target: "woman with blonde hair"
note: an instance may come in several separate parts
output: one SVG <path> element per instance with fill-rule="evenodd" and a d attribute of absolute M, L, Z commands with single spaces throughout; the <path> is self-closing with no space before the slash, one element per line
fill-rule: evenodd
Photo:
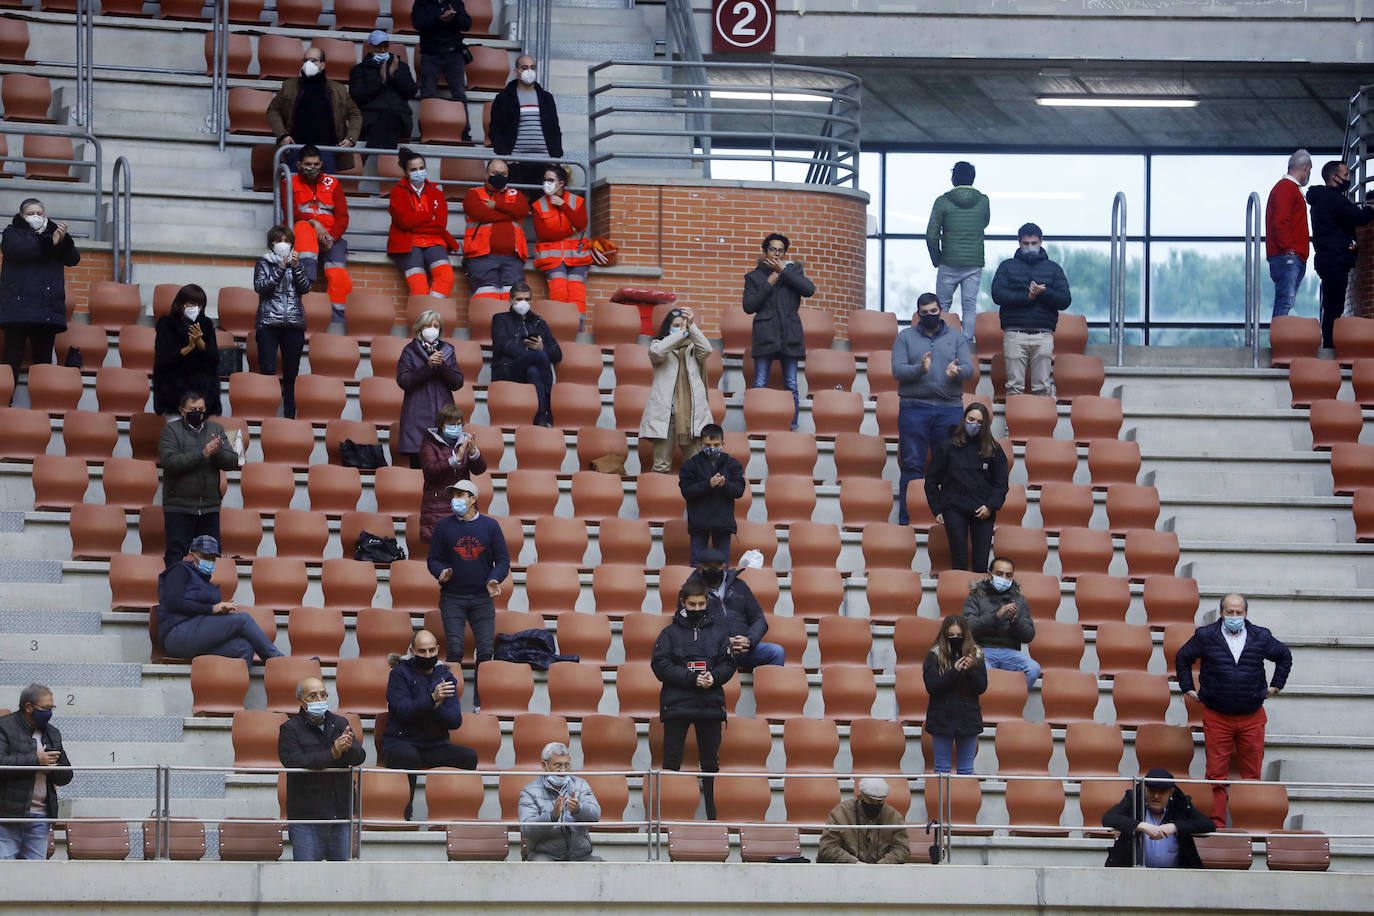
<path fill-rule="evenodd" d="M 949 773 L 957 748 L 957 773 L 972 774 L 978 739 L 983 727 L 979 697 L 987 688 L 987 675 L 983 653 L 974 638 L 962 614 L 952 614 L 943 619 L 939 633 L 923 664 L 923 676 L 929 699 L 924 727 L 932 736 L 934 748 L 933 768 L 936 773 Z"/>
<path fill-rule="evenodd" d="M 442 341 L 442 319 L 435 310 L 426 310 L 420 314 L 413 326 L 413 338 L 402 351 L 397 361 L 396 382 L 404 392 L 396 443 L 392 445 L 393 456 L 406 455 L 412 468 L 420 468 L 419 451 L 429 429 L 434 426 L 437 413 L 442 406 L 453 403 L 453 392 L 464 386 L 464 378 L 456 360 L 456 352 L 452 344 Z"/>
<path fill-rule="evenodd" d="M 698 452 L 701 428 L 713 422 L 705 385 L 706 373 L 705 366 L 712 345 L 695 323 L 692 311 L 686 308 L 673 308 L 663 319 L 658 336 L 649 344 L 649 354 L 653 372 L 652 385 L 638 435 L 653 442 L 653 472 L 668 473 L 672 468 L 672 453 L 675 445 L 680 446 L 684 461 Z"/>

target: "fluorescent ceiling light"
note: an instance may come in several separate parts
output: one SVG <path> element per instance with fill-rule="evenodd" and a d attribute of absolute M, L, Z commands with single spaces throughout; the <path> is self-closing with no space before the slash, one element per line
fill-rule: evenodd
<path fill-rule="evenodd" d="M 780 92 L 770 93 L 766 91 L 759 92 L 751 91 L 723 90 L 711 90 L 710 95 L 714 99 L 750 100 L 788 102 L 822 102 L 827 100 L 825 96 Z"/>
<path fill-rule="evenodd" d="M 1075 95 L 1073 96 L 1038 96 L 1035 101 L 1041 106 L 1064 107 L 1095 107 L 1148 108 L 1196 108 L 1200 102 L 1196 98 L 1180 97 L 1113 96 L 1091 95 Z"/>

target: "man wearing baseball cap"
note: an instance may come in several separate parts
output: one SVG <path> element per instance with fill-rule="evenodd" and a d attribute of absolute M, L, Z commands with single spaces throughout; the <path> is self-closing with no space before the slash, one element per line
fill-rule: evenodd
<path fill-rule="evenodd" d="M 827 826 L 821 836 L 817 862 L 830 863 L 904 864 L 909 856 L 909 839 L 900 812 L 885 803 L 891 788 L 886 780 L 873 777 L 863 777 L 858 780 L 854 797 L 835 806 L 827 817 Z"/>
<path fill-rule="evenodd" d="M 377 29 L 369 34 L 361 62 L 350 68 L 349 93 L 362 112 L 362 145 L 375 148 L 396 149 L 399 141 L 409 141 L 412 134 L 412 113 L 408 102 L 416 96 L 416 83 L 403 54 L 392 53 L 387 32 Z"/>
<path fill-rule="evenodd" d="M 249 613 L 237 611 L 233 602 L 223 601 L 220 588 L 211 581 L 215 560 L 221 554 L 218 542 L 214 537 L 202 535 L 192 540 L 188 553 L 184 560 L 163 571 L 158 580 L 159 604 L 155 611 L 158 639 L 169 656 L 191 659 L 201 654 L 240 658 L 251 666 L 255 655 L 264 661 L 282 654 Z"/>
<path fill-rule="evenodd" d="M 1139 860 L 1148 868 L 1203 868 L 1193 837 L 1212 832 L 1215 828 L 1210 818 L 1198 810 L 1175 783 L 1173 775 L 1165 768 L 1153 768 L 1145 776 L 1143 799 L 1138 798 L 1134 789 L 1128 790 L 1121 801 L 1102 816 L 1102 825 L 1118 831 L 1118 837 L 1108 854 L 1105 866 L 1131 867 Z"/>
<path fill-rule="evenodd" d="M 465 627 L 471 625 L 474 634 L 476 666 L 493 657 L 495 614 L 494 597 L 500 594 L 501 584 L 510 573 L 510 558 L 502 530 L 495 520 L 478 512 L 479 489 L 472 480 L 461 480 L 448 488 L 453 514 L 441 520 L 434 528 L 427 560 L 428 568 L 440 584 L 439 608 L 443 619 L 447 649 L 447 663 L 451 668 L 460 670 L 464 651 Z M 473 711 L 481 708 L 474 670 Z"/>

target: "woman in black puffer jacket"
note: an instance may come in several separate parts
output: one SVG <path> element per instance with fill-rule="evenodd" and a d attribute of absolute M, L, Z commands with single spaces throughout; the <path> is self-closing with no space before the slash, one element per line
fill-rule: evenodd
<path fill-rule="evenodd" d="M 260 374 L 276 375 L 278 349 L 281 354 L 281 384 L 283 417 L 296 418 L 294 387 L 305 342 L 306 323 L 302 296 L 309 291 L 311 283 L 294 250 L 294 232 L 285 226 L 275 226 L 266 233 L 268 250 L 256 263 L 254 273 L 254 288 L 260 297 L 255 326 Z"/>
<path fill-rule="evenodd" d="M 26 346 L 31 347 L 33 364 L 51 364 L 55 336 L 67 328 L 64 268 L 75 266 L 81 259 L 65 223 L 47 219 L 42 201 L 31 198 L 23 201 L 11 224 L 4 229 L 0 244 L 3 260 L 0 270 L 0 321 L 5 333 L 3 361 L 9 365 L 17 382 Z"/>
<path fill-rule="evenodd" d="M 927 466 L 924 487 L 931 513 L 945 528 L 949 546 L 952 569 L 987 573 L 996 515 L 1008 493 L 1009 464 L 1005 453 L 992 434 L 989 410 L 975 401 L 966 408 L 960 425 L 952 429 L 950 437 L 935 447 Z"/>
<path fill-rule="evenodd" d="M 923 677 L 929 697 L 924 727 L 932 736 L 934 748 L 933 768 L 936 773 L 949 773 L 957 744 L 957 773 L 972 774 L 978 739 L 983 727 L 979 697 L 987 688 L 987 674 L 983 654 L 961 614 L 944 617 L 940 632 L 924 662 Z"/>

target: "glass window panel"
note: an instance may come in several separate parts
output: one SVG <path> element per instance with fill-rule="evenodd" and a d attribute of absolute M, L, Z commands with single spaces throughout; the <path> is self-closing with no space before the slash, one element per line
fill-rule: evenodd
<path fill-rule="evenodd" d="M 1239 328 L 1156 328 L 1151 330 L 1150 339 L 1151 346 L 1182 346 L 1197 347 L 1206 346 L 1229 347 L 1239 347 L 1244 345 L 1244 330 Z"/>
<path fill-rule="evenodd" d="M 882 242 L 878 239 L 872 238 L 867 240 L 866 263 L 866 308 L 877 310 L 883 308 L 881 296 L 882 276 Z"/>
<path fill-rule="evenodd" d="M 1109 298 L 1110 280 L 1110 244 L 1105 242 L 1072 242 L 1056 243 L 1051 241 L 1045 244 L 1051 258 L 1063 268 L 1070 287 L 1072 303 L 1068 311 L 1086 316 L 1089 322 L 1107 322 L 1110 318 Z M 1144 247 L 1142 243 L 1127 243 L 1125 321 L 1142 321 L 1144 316 L 1143 269 Z"/>
<path fill-rule="evenodd" d="M 868 193 L 870 198 L 867 209 L 869 220 L 868 230 L 872 235 L 882 231 L 882 207 L 883 201 L 882 186 L 881 153 L 860 153 L 860 189 Z"/>
<path fill-rule="evenodd" d="M 808 162 L 778 162 L 775 172 L 773 164 L 767 161 L 755 161 L 727 158 L 731 156 L 751 157 L 769 154 L 767 149 L 712 148 L 711 175 L 713 179 L 755 181 L 770 181 L 803 183 L 807 180 Z M 800 150 L 788 151 L 779 150 L 779 156 L 805 157 L 806 153 Z"/>
<path fill-rule="evenodd" d="M 930 262 L 924 241 L 901 239 L 888 239 L 885 244 L 885 267 L 884 276 L 885 310 L 895 312 L 900 322 L 909 321 L 915 310 L 915 302 L 919 295 L 926 292 L 933 292 L 936 272 Z"/>
<path fill-rule="evenodd" d="M 1240 242 L 1194 242 L 1190 243 L 1155 243 L 1151 252 L 1151 320 L 1197 322 L 1244 322 L 1244 244 Z M 1310 270 L 1299 288 L 1292 314 L 1316 318 L 1319 313 L 1319 280 Z M 1266 317 L 1272 313 L 1273 287 L 1266 264 L 1261 266 L 1261 316 Z"/>
<path fill-rule="evenodd" d="M 886 205 L 887 233 L 924 233 L 935 199 L 950 188 L 950 169 L 955 161 L 966 157 L 977 169 L 976 187 L 990 197 L 991 213 L 988 235 L 1013 236 L 1023 222 L 1036 222 L 1050 238 L 1077 235 L 1110 235 L 1111 205 L 1117 190 L 1127 193 L 1128 231 L 1136 235 L 1144 232 L 1144 157 L 1139 155 L 987 154 L 964 156 L 951 153 L 889 153 Z"/>
<path fill-rule="evenodd" d="M 1259 192 L 1262 207 L 1270 190 L 1286 169 L 1286 160 L 1281 156 L 1198 155 L 1194 156 L 1156 155 L 1151 159 L 1151 234 L 1167 236 L 1223 236 L 1244 237 L 1246 202 L 1251 192 Z M 1340 156 L 1333 153 L 1314 153 L 1314 178 L 1319 179 L 1321 163 Z"/>
<path fill-rule="evenodd" d="M 1110 329 L 1106 327 L 1090 327 L 1088 337 L 1088 344 L 1096 346 L 1111 346 Z M 1138 327 L 1125 327 L 1124 332 L 1124 343 L 1128 346 L 1136 346 L 1143 345 L 1144 335 L 1143 329 Z"/>

